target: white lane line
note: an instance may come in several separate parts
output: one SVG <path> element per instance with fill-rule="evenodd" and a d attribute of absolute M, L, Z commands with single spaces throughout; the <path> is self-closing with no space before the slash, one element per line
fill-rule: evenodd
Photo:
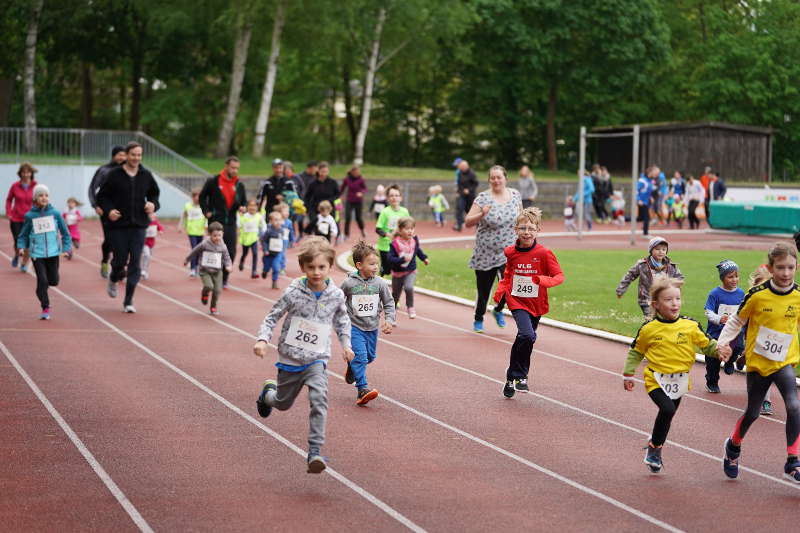
<path fill-rule="evenodd" d="M 153 531 L 147 522 L 82 441 L 48 399 L 42 391 L 20 364 L 1 340 L 0 349 L 29 387 L 87 462 L 92 469 L 116 499 L 142 533 L 152 533 Z"/>
<path fill-rule="evenodd" d="M 201 390 L 250 423 L 305 459 L 307 455 L 305 451 L 281 435 L 246 413 L 237 406 L 158 354 L 113 324 L 106 320 L 58 287 L 51 287 L 54 291 L 141 350 L 152 358 L 159 362 Z M 330 467 L 324 471 L 335 479 L 409 529 L 417 533 L 426 533 L 425 529 L 419 526 L 396 510 L 357 484 Z M 212 316 L 193 309 L 204 316 L 254 339 L 253 335 L 219 320 Z M 162 294 L 142 283 L 140 287 L 157 294 Z M 167 299 L 187 308 L 192 309 L 184 304 L 167 296 L 162 295 Z M 78 257 L 85 262 L 94 265 L 88 259 Z"/>
<path fill-rule="evenodd" d="M 633 432 L 649 438 L 650 432 L 642 430 L 550 397 L 530 391 L 528 394 L 559 406 Z M 437 363 L 501 385 L 505 382 L 479 372 L 438 358 L 420 351 L 387 340 L 380 335 L 378 341 L 427 359 Z M 746 471 L 767 479 L 795 489 L 800 491 L 800 486 L 785 480 L 745 466 L 740 466 L 740 470 Z M 719 463 L 720 458 L 689 446 L 668 439 L 669 444 Z M 243 289 L 230 286 L 233 290 L 247 294 L 269 302 L 275 301 Z"/>
<path fill-rule="evenodd" d="M 531 468 L 583 492 L 666 530 L 674 532 L 683 531 L 675 527 L 605 494 L 555 472 L 486 441 L 465 431 L 434 418 L 382 393 L 381 397 L 393 404 L 446 429 L 460 435 Z M 142 288 L 172 303 L 202 316 L 234 331 L 241 333 L 252 340 L 257 337 L 225 321 L 208 314 L 150 287 L 145 284 L 141 284 Z M 344 377 L 329 370 L 329 374 L 343 381 Z M 277 348 L 274 344 L 270 344 L 273 348 Z"/>

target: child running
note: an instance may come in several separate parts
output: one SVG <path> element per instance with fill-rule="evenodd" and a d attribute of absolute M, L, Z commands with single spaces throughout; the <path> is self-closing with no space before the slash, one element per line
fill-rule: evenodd
<path fill-rule="evenodd" d="M 330 243 L 335 244 L 338 236 L 338 226 L 335 219 L 331 214 L 333 208 L 332 204 L 328 200 L 324 200 L 317 206 L 318 215 L 314 229 L 313 234 L 328 239 Z"/>
<path fill-rule="evenodd" d="M 661 472 L 663 465 L 661 453 L 673 418 L 681 402 L 681 397 L 691 389 L 689 373 L 695 361 L 695 347 L 699 348 L 706 356 L 717 356 L 727 360 L 731 349 L 724 345 L 717 346 L 717 342 L 706 335 L 698 321 L 680 315 L 681 303 L 681 288 L 683 281 L 660 274 L 654 280 L 650 287 L 650 295 L 653 314 L 639 329 L 630 349 L 623 371 L 624 389 L 631 392 L 634 388 L 634 373 L 644 357 L 649 361 L 643 372 L 646 391 L 659 410 L 646 451 L 644 462 L 653 474 Z"/>
<path fill-rule="evenodd" d="M 37 184 L 33 190 L 33 203 L 31 209 L 25 214 L 22 226 L 16 243 L 23 265 L 27 263 L 28 257 L 32 258 L 37 279 L 36 294 L 40 302 L 42 310 L 39 319 L 44 320 L 50 320 L 50 303 L 47 289 L 51 286 L 57 286 L 59 282 L 59 256 L 63 254 L 66 258 L 71 256 L 71 238 L 66 223 L 55 208 L 49 202 L 49 190 L 44 184 Z"/>
<path fill-rule="evenodd" d="M 379 236 L 377 243 L 377 248 L 380 254 L 381 262 L 381 268 L 380 275 L 384 276 L 391 273 L 391 266 L 388 260 L 390 244 L 398 222 L 403 217 L 410 217 L 408 210 L 400 204 L 402 200 L 402 196 L 398 185 L 390 185 L 387 190 L 386 196 L 388 204 L 381 212 L 376 223 L 376 232 Z"/>
<path fill-rule="evenodd" d="M 392 278 L 392 293 L 396 307 L 398 307 L 401 294 L 405 290 L 407 312 L 410 319 L 417 318 L 414 306 L 414 285 L 416 278 L 416 258 L 419 257 L 425 265 L 429 265 L 429 259 L 420 246 L 418 237 L 414 235 L 415 231 L 415 220 L 411 217 L 403 217 L 398 220 L 395 236 L 390 245 L 388 260 L 390 266 Z"/>
<path fill-rule="evenodd" d="M 158 220 L 155 213 L 150 213 L 148 216 L 150 221 L 148 227 L 146 228 L 144 244 L 140 260 L 141 279 L 149 280 L 149 268 L 157 235 L 164 232 L 164 228 Z"/>
<path fill-rule="evenodd" d="M 283 250 L 280 257 L 279 266 L 280 274 L 285 276 L 286 272 L 288 249 L 293 247 L 295 240 L 294 225 L 291 218 L 289 205 L 282 202 L 275 206 L 274 210 L 279 212 L 283 219 L 282 231 L 283 245 Z"/>
<path fill-rule="evenodd" d="M 376 186 L 376 191 L 373 197 L 370 207 L 370 211 L 374 213 L 374 216 L 377 221 L 381 212 L 387 205 L 387 200 L 385 187 L 380 184 Z"/>
<path fill-rule="evenodd" d="M 207 219 L 203 214 L 202 209 L 199 203 L 201 188 L 193 188 L 191 192 L 191 200 L 185 204 L 178 223 L 178 232 L 185 230 L 188 236 L 190 244 L 190 248 L 193 249 L 202 241 L 206 231 Z M 198 277 L 198 257 L 192 257 L 189 275 L 189 277 Z"/>
<path fill-rule="evenodd" d="M 270 415 L 273 407 L 282 411 L 289 410 L 304 385 L 308 387 L 310 404 L 307 467 L 308 473 L 321 473 L 326 467 L 325 459 L 320 454 L 324 443 L 327 412 L 327 365 L 331 355 L 331 328 L 335 331 L 342 346 L 344 359 L 347 364 L 354 359 L 350 335 L 351 325 L 346 308 L 344 293 L 328 278 L 335 258 L 335 250 L 324 238 L 310 237 L 301 244 L 298 256 L 299 267 L 306 276 L 294 280 L 266 316 L 260 328 L 253 351 L 260 358 L 264 357 L 278 321 L 285 315 L 278 342 L 277 380 L 266 380 L 256 403 L 259 415 L 265 418 Z"/>
<path fill-rule="evenodd" d="M 445 212 L 449 209 L 449 204 L 446 198 L 442 193 L 442 187 L 439 185 L 434 185 L 429 188 L 429 195 L 428 204 L 432 211 L 436 226 L 443 227 L 445 219 L 444 216 Z"/>
<path fill-rule="evenodd" d="M 711 338 L 718 339 L 721 332 L 729 317 L 736 312 L 744 297 L 744 291 L 738 287 L 739 279 L 739 267 L 734 261 L 725 260 L 716 265 L 722 285 L 710 290 L 705 306 L 705 314 L 708 320 L 706 331 Z M 719 382 L 720 360 L 716 358 L 707 356 L 705 360 L 706 370 L 706 390 L 711 393 L 720 393 Z M 725 374 L 733 374 L 735 361 L 744 349 L 744 337 L 741 333 L 731 345 L 732 351 L 732 356 L 724 365 Z"/>
<path fill-rule="evenodd" d="M 251 279 L 257 279 L 258 247 L 259 236 L 266 230 L 266 223 L 261 215 L 258 211 L 258 203 L 254 198 L 248 201 L 246 212 L 239 215 L 238 219 L 239 235 L 239 242 L 242 248 L 242 253 L 238 267 L 239 271 L 243 271 L 248 254 L 252 254 Z"/>
<path fill-rule="evenodd" d="M 800 317 L 800 289 L 794 280 L 797 269 L 797 250 L 792 244 L 777 243 L 769 249 L 767 265 L 772 278 L 750 289 L 736 312 L 727 321 L 720 335 L 719 344 L 724 347 L 733 342 L 746 322 L 747 326 L 745 351 L 747 363 L 747 407 L 724 446 L 723 469 L 728 478 L 738 478 L 741 444 L 752 423 L 758 418 L 762 403 L 771 384 L 775 384 L 783 398 L 786 410 L 786 421 L 787 459 L 783 469 L 784 477 L 796 483 L 800 483 L 800 403 L 796 388 L 795 367 L 800 359 L 798 348 L 798 321 Z"/>
<path fill-rule="evenodd" d="M 379 330 L 385 334 L 390 334 L 395 324 L 395 303 L 386 281 L 377 275 L 379 266 L 379 257 L 377 251 L 371 246 L 360 240 L 352 249 L 352 258 L 356 268 L 340 285 L 345 296 L 347 309 L 351 322 L 351 340 L 354 357 L 348 366 L 345 379 L 348 384 L 355 384 L 357 391 L 356 404 L 362 406 L 378 397 L 378 391 L 368 387 L 366 376 L 366 367 L 375 360 Z M 382 309 L 385 321 L 381 324 L 379 318 Z"/>
<path fill-rule="evenodd" d="M 67 199 L 67 211 L 61 214 L 64 218 L 69 231 L 72 242 L 72 247 L 77 250 L 80 246 L 81 236 L 79 227 L 79 223 L 84 219 L 79 208 L 83 204 L 73 197 Z"/>
<path fill-rule="evenodd" d="M 536 242 L 541 225 L 541 209 L 534 207 L 527 207 L 517 216 L 515 227 L 517 242 L 503 250 L 507 260 L 504 274 L 494 294 L 494 300 L 498 303 L 504 298 L 516 322 L 518 331 L 511 350 L 503 393 L 505 397 L 512 398 L 516 391 L 528 393 L 529 389 L 528 383 L 532 351 L 537 335 L 536 331 L 541 317 L 549 311 L 547 289 L 563 283 L 564 277 L 562 270 L 553 252 Z"/>
<path fill-rule="evenodd" d="M 617 298 L 622 298 L 628 287 L 633 280 L 639 277 L 638 296 L 638 303 L 645 318 L 651 317 L 649 290 L 655 275 L 662 274 L 672 278 L 683 279 L 684 277 L 678 268 L 677 264 L 673 263 L 667 255 L 668 251 L 668 242 L 663 237 L 653 237 L 649 242 L 648 250 L 650 255 L 639 260 L 633 265 L 622 279 L 616 289 Z"/>
<path fill-rule="evenodd" d="M 223 268 L 229 272 L 232 270 L 232 262 L 227 248 L 223 240 L 223 226 L 218 222 L 212 222 L 208 227 L 209 236 L 196 246 L 185 259 L 184 266 L 188 265 L 193 258 L 199 258 L 199 274 L 203 284 L 201 295 L 201 303 L 206 306 L 209 302 L 209 292 L 211 295 L 210 314 L 215 315 L 219 314 L 217 306 L 223 283 Z"/>
<path fill-rule="evenodd" d="M 269 223 L 261 236 L 262 258 L 263 263 L 261 277 L 265 279 L 270 271 L 272 271 L 272 289 L 278 289 L 279 268 L 280 258 L 284 249 L 284 243 L 282 235 L 283 231 L 283 218 L 280 213 L 276 211 L 272 211 L 269 215 Z"/>
<path fill-rule="evenodd" d="M 575 202 L 572 196 L 567 196 L 565 200 L 565 206 L 564 204 L 563 214 L 565 229 L 567 231 L 578 231 L 578 230 L 575 218 Z"/>

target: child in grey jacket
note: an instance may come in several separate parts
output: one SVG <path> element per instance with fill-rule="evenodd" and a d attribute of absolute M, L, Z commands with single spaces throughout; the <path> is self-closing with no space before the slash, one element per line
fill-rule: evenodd
<path fill-rule="evenodd" d="M 188 265 L 193 258 L 200 258 L 200 275 L 203 286 L 201 294 L 201 301 L 203 305 L 208 304 L 209 298 L 211 292 L 210 314 L 218 315 L 217 303 L 223 284 L 223 269 L 229 272 L 232 270 L 232 262 L 227 248 L 223 239 L 223 226 L 218 222 L 212 222 L 208 227 L 209 237 L 205 239 L 193 249 L 185 259 L 184 266 Z"/>
<path fill-rule="evenodd" d="M 346 299 L 347 310 L 351 320 L 351 339 L 354 356 L 347 369 L 346 382 L 350 384 L 355 383 L 357 390 L 356 404 L 362 406 L 379 396 L 378 390 L 367 387 L 366 366 L 375 360 L 379 327 L 384 334 L 390 334 L 395 324 L 395 304 L 388 283 L 378 275 L 379 259 L 378 251 L 363 241 L 359 241 L 352 250 L 352 258 L 356 268 L 342 283 L 341 287 Z M 380 325 L 380 310 L 382 310 L 386 321 Z"/>
<path fill-rule="evenodd" d="M 289 410 L 304 385 L 309 388 L 310 409 L 307 465 L 309 473 L 320 473 L 327 467 L 320 449 L 324 443 L 327 412 L 327 378 L 326 369 L 331 353 L 330 333 L 333 327 L 343 348 L 345 362 L 349 363 L 354 355 L 351 349 L 350 322 L 345 305 L 344 293 L 328 277 L 335 258 L 334 248 L 322 237 L 312 237 L 302 242 L 298 255 L 298 262 L 305 276 L 294 280 L 266 316 L 260 328 L 254 350 L 256 356 L 263 358 L 278 321 L 285 315 L 278 343 L 277 381 L 267 379 L 257 400 L 258 414 L 266 419 L 274 407 L 280 410 Z"/>
<path fill-rule="evenodd" d="M 650 298 L 649 291 L 655 275 L 661 274 L 671 278 L 684 279 L 683 275 L 676 264 L 671 262 L 668 256 L 668 242 L 663 237 L 654 237 L 649 242 L 649 255 L 637 261 L 628 271 L 616 288 L 617 297 L 621 299 L 628 287 L 637 277 L 639 278 L 638 295 L 638 303 L 645 317 L 650 317 Z"/>

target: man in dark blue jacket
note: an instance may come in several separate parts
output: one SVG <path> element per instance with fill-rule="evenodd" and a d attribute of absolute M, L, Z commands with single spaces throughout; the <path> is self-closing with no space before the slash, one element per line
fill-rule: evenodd
<path fill-rule="evenodd" d="M 101 247 L 102 252 L 101 267 L 101 277 L 108 278 L 109 274 L 109 261 L 112 249 L 109 231 L 108 219 L 97 202 L 96 195 L 106 181 L 109 172 L 123 164 L 127 158 L 127 154 L 124 147 L 120 146 L 114 146 L 111 151 L 111 161 L 97 169 L 92 179 L 89 187 L 88 194 L 91 206 L 100 218 L 103 231 L 103 241 Z"/>

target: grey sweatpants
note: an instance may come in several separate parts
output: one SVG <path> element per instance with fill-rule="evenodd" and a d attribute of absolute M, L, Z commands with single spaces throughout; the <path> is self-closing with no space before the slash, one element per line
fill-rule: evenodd
<path fill-rule="evenodd" d="M 328 380 L 325 365 L 317 362 L 301 372 L 289 372 L 282 370 L 278 370 L 277 390 L 269 392 L 266 397 L 266 404 L 282 411 L 288 410 L 293 404 L 303 386 L 307 386 L 309 390 L 310 411 L 309 416 L 309 434 L 308 439 L 309 449 L 315 448 L 318 452 L 325 440 L 325 429 L 328 405 L 327 394 Z"/>
<path fill-rule="evenodd" d="M 398 303 L 402 292 L 405 291 L 406 297 L 406 304 L 407 308 L 414 308 L 414 287 L 416 276 L 416 271 L 413 271 L 402 277 L 392 277 L 392 294 L 396 307 Z"/>

